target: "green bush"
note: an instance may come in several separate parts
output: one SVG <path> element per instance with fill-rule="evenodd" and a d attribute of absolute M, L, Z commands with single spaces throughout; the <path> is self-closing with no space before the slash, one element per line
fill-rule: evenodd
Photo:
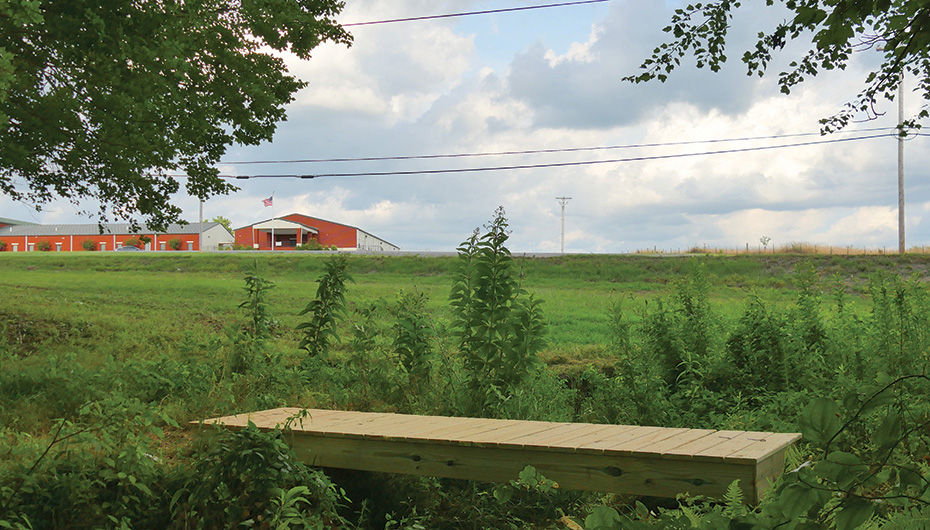
<path fill-rule="evenodd" d="M 48 241 L 43 240 L 36 243 L 36 249 L 40 251 L 49 251 L 51 248 L 51 243 Z"/>
<path fill-rule="evenodd" d="M 82 241 L 81 245 L 84 251 L 96 251 L 97 249 L 97 243 L 92 240 L 86 239 Z"/>
<path fill-rule="evenodd" d="M 173 250 L 180 250 L 182 246 L 182 242 L 179 238 L 175 237 L 168 240 L 167 243 L 168 247 L 172 249 Z"/>
<path fill-rule="evenodd" d="M 324 250 L 328 249 L 325 247 L 315 239 L 311 239 L 305 243 L 296 246 L 294 250 L 311 251 L 316 251 Z"/>
<path fill-rule="evenodd" d="M 174 492 L 170 507 L 171 518 L 176 528 L 239 528 L 246 527 L 269 528 L 302 528 L 345 527 L 346 523 L 335 513 L 335 509 L 344 499 L 340 492 L 322 472 L 312 470 L 296 458 L 293 452 L 283 439 L 281 431 L 261 432 L 251 424 L 239 432 L 220 430 L 207 438 L 186 466 L 177 466 L 167 490 Z"/>
<path fill-rule="evenodd" d="M 0 251 L 4 251 L 6 249 L 7 245 L 6 241 L 0 240 Z"/>
<path fill-rule="evenodd" d="M 141 244 L 140 240 L 135 238 L 127 238 L 123 243 L 124 246 L 129 246 L 138 248 L 142 245 Z"/>

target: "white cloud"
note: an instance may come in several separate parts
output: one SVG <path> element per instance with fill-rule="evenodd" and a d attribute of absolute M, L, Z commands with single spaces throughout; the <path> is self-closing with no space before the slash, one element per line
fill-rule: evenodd
<path fill-rule="evenodd" d="M 570 45 L 568 50 L 565 54 L 559 55 L 552 49 L 547 50 L 544 55 L 551 69 L 562 63 L 568 62 L 583 63 L 592 63 L 595 59 L 595 55 L 592 48 L 596 43 L 600 34 L 603 30 L 598 26 L 594 26 L 589 37 L 588 41 L 583 43 L 579 42 L 575 42 Z"/>

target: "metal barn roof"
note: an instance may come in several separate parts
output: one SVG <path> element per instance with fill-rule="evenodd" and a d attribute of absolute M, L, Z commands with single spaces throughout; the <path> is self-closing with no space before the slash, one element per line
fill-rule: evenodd
<path fill-rule="evenodd" d="M 111 223 L 102 226 L 102 233 L 100 225 L 94 224 L 62 224 L 40 225 L 16 225 L 0 227 L 0 236 L 41 236 L 82 235 L 86 236 L 107 235 L 139 235 L 157 233 L 143 227 L 139 230 L 133 231 L 129 223 Z M 168 225 L 167 230 L 156 234 L 196 234 L 200 232 L 200 223 L 191 223 L 186 225 L 174 224 Z M 216 222 L 206 222 L 202 224 L 204 232 L 220 224 Z"/>

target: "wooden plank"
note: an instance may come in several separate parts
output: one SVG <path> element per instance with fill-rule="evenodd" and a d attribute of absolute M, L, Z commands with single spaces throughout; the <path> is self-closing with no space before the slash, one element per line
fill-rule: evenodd
<path fill-rule="evenodd" d="M 645 447 L 638 449 L 639 452 L 654 454 L 664 454 L 696 442 L 711 435 L 719 431 L 704 429 L 688 429 L 687 431 L 657 442 Z"/>
<path fill-rule="evenodd" d="M 606 437 L 594 442 L 581 444 L 579 445 L 579 449 L 583 449 L 603 451 L 610 447 L 622 442 L 627 442 L 662 431 L 662 428 L 656 427 L 637 426 L 623 431 L 618 430 L 613 436 Z"/>
<path fill-rule="evenodd" d="M 556 423 L 552 428 L 542 432 L 528 434 L 511 440 L 510 443 L 518 443 L 524 446 L 536 446 L 546 448 L 553 444 L 578 437 L 584 434 L 601 429 L 604 425 L 564 423 Z"/>
<path fill-rule="evenodd" d="M 477 427 L 482 427 L 486 425 L 484 419 L 476 418 L 456 418 L 463 421 L 455 422 L 439 422 L 434 425 L 413 431 L 410 435 L 411 438 L 427 438 L 432 440 L 443 441 L 454 439 L 457 434 L 468 432 Z"/>
<path fill-rule="evenodd" d="M 670 457 L 683 457 L 687 459 L 698 459 L 705 458 L 714 459 L 717 457 L 711 456 L 700 456 L 705 451 L 721 444 L 743 433 L 743 431 L 718 431 L 708 436 L 700 438 L 694 441 L 670 450 L 666 454 Z"/>
<path fill-rule="evenodd" d="M 448 431 L 445 436 L 440 437 L 436 439 L 457 443 L 469 441 L 469 437 L 477 436 L 483 433 L 496 430 L 508 425 L 519 425 L 519 420 L 497 420 L 501 423 L 495 422 L 490 422 L 486 419 L 478 423 L 458 431 Z"/>
<path fill-rule="evenodd" d="M 397 422 L 396 424 L 386 426 L 377 433 L 386 437 L 393 437 L 408 438 L 419 432 L 431 432 L 443 427 L 454 427 L 462 422 L 438 421 L 431 417 L 419 416 L 421 417 L 414 416 L 418 420 L 411 422 Z"/>
<path fill-rule="evenodd" d="M 417 424 L 421 424 L 422 420 L 415 416 L 390 414 L 361 419 L 357 421 L 343 422 L 334 427 L 327 425 L 326 428 L 327 432 L 332 432 L 344 435 L 389 436 L 386 432 L 399 432 L 406 426 Z"/>
<path fill-rule="evenodd" d="M 548 429 L 552 424 L 547 425 L 542 422 L 518 422 L 510 425 L 505 425 L 486 431 L 469 435 L 459 438 L 462 441 L 475 443 L 494 444 L 506 443 L 510 439 L 539 432 Z"/>
<path fill-rule="evenodd" d="M 557 445 L 553 444 L 552 447 L 559 447 L 568 448 L 575 452 L 580 452 L 597 453 L 602 452 L 598 449 L 586 449 L 589 445 L 608 440 L 617 436 L 622 436 L 624 432 L 640 428 L 629 425 L 602 425 L 600 429 L 596 430 L 572 440 L 563 442 Z"/>
<path fill-rule="evenodd" d="M 633 454 L 637 452 L 641 449 L 649 446 L 688 432 L 690 429 L 680 428 L 654 428 L 654 430 L 644 435 L 625 439 L 619 439 L 612 443 L 606 443 L 601 447 L 607 451 Z"/>
<path fill-rule="evenodd" d="M 763 438 L 759 439 L 757 443 L 740 450 L 730 455 L 731 458 L 751 458 L 760 461 L 766 459 L 772 454 L 783 450 L 787 445 L 791 445 L 800 440 L 801 436 L 796 433 L 768 433 Z"/>
<path fill-rule="evenodd" d="M 755 464 L 755 458 L 746 458 L 733 455 L 739 455 L 740 451 L 759 442 L 758 433 L 748 432 L 742 432 L 737 435 L 719 444 L 701 451 L 696 455 L 707 456 L 711 456 L 717 458 L 722 458 L 726 461 L 748 461 Z"/>

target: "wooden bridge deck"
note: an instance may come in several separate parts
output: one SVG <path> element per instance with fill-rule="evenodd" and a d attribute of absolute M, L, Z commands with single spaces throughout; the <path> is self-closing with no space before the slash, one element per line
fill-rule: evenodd
<path fill-rule="evenodd" d="M 673 428 L 427 416 L 290 408 L 283 408 L 204 420 L 208 424 L 220 424 L 230 428 L 245 428 L 250 421 L 262 430 L 278 429 L 304 409 L 310 416 L 291 420 L 287 439 L 301 460 L 316 466 L 501 482 L 515 479 L 524 466 L 531 465 L 563 488 L 667 497 L 683 493 L 721 497 L 730 483 L 738 478 L 748 502 L 755 502 L 783 470 L 785 449 L 799 439 L 801 434 Z"/>

